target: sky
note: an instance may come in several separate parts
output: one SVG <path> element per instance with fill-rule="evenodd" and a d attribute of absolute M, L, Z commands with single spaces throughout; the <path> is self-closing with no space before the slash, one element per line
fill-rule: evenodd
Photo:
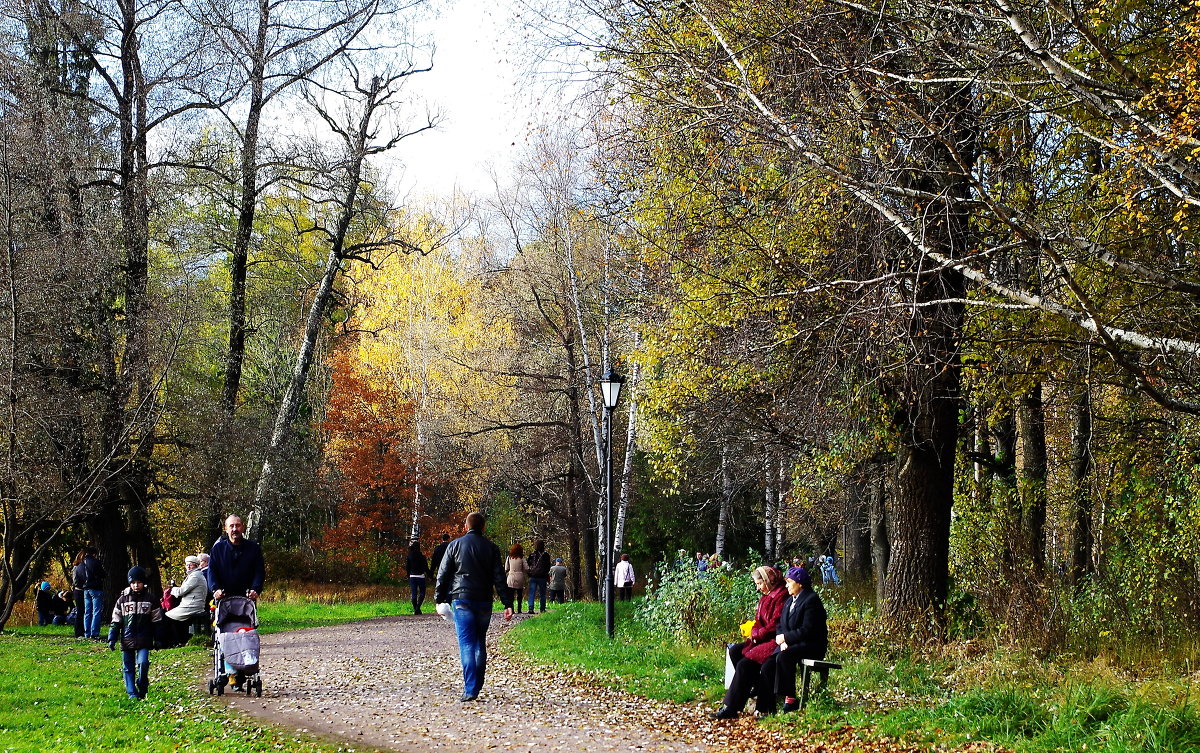
<path fill-rule="evenodd" d="M 439 17 L 428 24 L 436 46 L 433 70 L 411 77 L 408 91 L 424 99 L 445 117 L 440 128 L 410 137 L 395 151 L 390 169 L 392 181 L 402 195 L 445 197 L 456 188 L 475 194 L 489 194 L 494 187 L 487 168 L 491 163 L 501 175 L 523 149 L 531 118 L 527 84 L 512 57 L 520 54 L 520 41 L 514 13 L 507 0 L 447 0 Z"/>

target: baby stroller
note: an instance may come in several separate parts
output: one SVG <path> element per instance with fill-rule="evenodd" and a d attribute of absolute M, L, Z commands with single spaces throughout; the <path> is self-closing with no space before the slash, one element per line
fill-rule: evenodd
<path fill-rule="evenodd" d="M 209 682 L 209 694 L 223 695 L 226 685 L 232 681 L 234 691 L 244 691 L 248 696 L 252 691 L 260 698 L 262 694 L 262 682 L 259 673 L 259 636 L 257 630 L 258 625 L 255 601 L 242 596 L 228 596 L 216 601 L 214 608 L 214 676 Z"/>

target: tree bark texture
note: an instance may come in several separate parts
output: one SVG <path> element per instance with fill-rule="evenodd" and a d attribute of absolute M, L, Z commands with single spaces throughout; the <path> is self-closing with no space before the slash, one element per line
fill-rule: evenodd
<path fill-rule="evenodd" d="M 1019 488 L 1021 500 L 1021 526 L 1023 546 L 1023 557 L 1029 564 L 1034 577 L 1040 579 L 1045 573 L 1047 481 L 1047 456 L 1045 418 L 1041 381 L 1037 381 L 1028 393 L 1018 398 L 1017 412 L 1021 445 L 1019 477 Z"/>
<path fill-rule="evenodd" d="M 1094 571 L 1093 551 L 1094 543 L 1091 483 L 1092 463 L 1091 456 L 1092 424 L 1090 388 L 1086 382 L 1082 382 L 1078 386 L 1072 402 L 1070 413 L 1071 441 L 1068 467 L 1071 496 L 1071 566 L 1070 575 L 1072 582 L 1078 584 L 1079 580 Z"/>

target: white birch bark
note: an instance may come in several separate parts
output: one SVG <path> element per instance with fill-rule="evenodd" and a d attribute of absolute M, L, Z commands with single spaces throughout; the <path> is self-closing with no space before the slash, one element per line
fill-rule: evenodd
<path fill-rule="evenodd" d="M 768 451 L 764 466 L 765 486 L 764 499 L 764 534 L 763 557 L 767 559 L 774 559 L 776 544 L 776 520 L 779 492 L 774 455 Z"/>
<path fill-rule="evenodd" d="M 731 514 L 733 491 L 734 484 L 731 461 L 731 451 L 728 445 L 723 445 L 721 452 L 721 479 L 722 483 L 718 523 L 714 550 L 724 561 L 726 553 L 726 543 Z"/>
<path fill-rule="evenodd" d="M 401 241 L 386 236 L 378 241 L 348 247 L 347 240 L 351 224 L 357 213 L 355 205 L 362 182 L 364 167 L 369 156 L 386 152 L 408 136 L 431 127 L 432 123 L 413 131 L 394 134 L 387 143 L 372 144 L 377 126 L 376 118 L 398 92 L 400 82 L 414 70 L 385 78 L 374 76 L 366 89 L 356 81 L 356 91 L 364 97 L 358 122 L 344 127 L 319 106 L 317 112 L 344 142 L 346 149 L 344 195 L 337 198 L 338 216 L 334 229 L 326 232 L 330 247 L 323 273 L 309 309 L 302 343 L 296 357 L 291 376 L 279 407 L 246 525 L 246 535 L 250 536 L 262 525 L 268 497 L 274 483 L 275 467 L 280 452 L 289 439 L 300 401 L 305 390 L 314 355 L 324 323 L 324 315 L 333 294 L 335 282 L 347 259 L 368 256 L 372 248 L 402 245 Z"/>
<path fill-rule="evenodd" d="M 631 491 L 633 478 L 634 451 L 636 446 L 637 428 L 636 414 L 637 408 L 637 389 L 640 373 L 640 364 L 635 363 L 632 372 L 623 389 L 628 392 L 628 410 L 625 454 L 620 484 L 619 505 L 615 523 L 614 554 L 623 551 L 627 513 L 631 503 Z"/>

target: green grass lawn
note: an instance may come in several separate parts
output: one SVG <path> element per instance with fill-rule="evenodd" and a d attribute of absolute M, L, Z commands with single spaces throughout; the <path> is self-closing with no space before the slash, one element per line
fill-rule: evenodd
<path fill-rule="evenodd" d="M 1054 665 L 1000 652 L 966 662 L 916 657 L 883 659 L 869 655 L 836 657 L 846 668 L 831 674 L 831 693 L 816 695 L 804 713 L 779 716 L 761 723 L 800 734 L 853 727 L 872 735 L 943 750 L 984 741 L 1023 753 L 1193 753 L 1200 750 L 1200 720 L 1189 679 L 1165 671 L 1155 680 L 1137 679 L 1084 664 Z M 575 602 L 517 626 L 505 639 L 535 663 L 580 670 L 602 682 L 646 697 L 682 701 L 719 701 L 723 693 L 724 661 L 720 646 L 690 647 L 670 638 L 651 635 L 631 617 L 630 605 L 618 604 L 616 639 L 610 641 L 605 635 L 602 605 Z"/>
<path fill-rule="evenodd" d="M 553 609 L 536 619 L 523 621 L 505 637 L 507 641 L 538 663 L 584 671 L 605 682 L 645 697 L 682 702 L 697 700 L 718 701 L 723 693 L 724 661 L 718 650 L 710 648 L 700 649 L 673 641 L 665 642 L 657 639 L 631 617 L 632 602 L 616 603 L 616 638 L 610 642 L 605 633 L 603 604 L 575 602 Z"/>
<path fill-rule="evenodd" d="M 151 653 L 151 691 L 143 702 L 127 700 L 124 690 L 120 651 L 109 651 L 106 643 L 75 641 L 69 627 L 14 627 L 0 635 L 0 726 L 0 752 L 29 751 L 62 753 L 103 751 L 148 753 L 156 751 L 290 751 L 321 753 L 352 750 L 288 731 L 264 727 L 261 721 L 243 719 L 206 692 L 206 680 L 210 675 L 211 652 L 205 644 Z M 264 633 L 412 612 L 408 602 L 391 601 L 336 604 L 321 604 L 295 599 L 284 602 L 264 602 L 259 613 Z"/>

